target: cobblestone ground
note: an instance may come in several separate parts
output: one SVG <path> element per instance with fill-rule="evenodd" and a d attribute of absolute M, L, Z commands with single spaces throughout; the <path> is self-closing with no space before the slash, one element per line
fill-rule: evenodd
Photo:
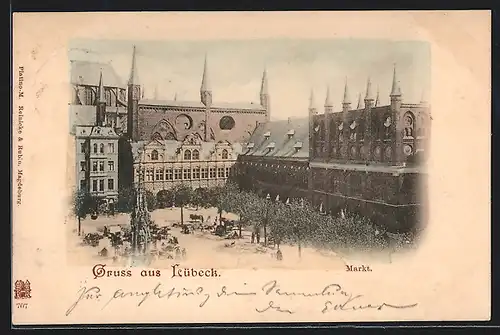
<path fill-rule="evenodd" d="M 183 266 L 212 267 L 229 269 L 242 268 L 246 269 L 269 268 L 314 269 L 340 269 L 345 267 L 345 262 L 333 253 L 324 252 L 308 247 L 302 247 L 301 257 L 299 257 L 297 246 L 285 245 L 280 246 L 283 256 L 282 262 L 276 259 L 276 249 L 251 243 L 249 231 L 243 230 L 243 239 L 229 240 L 218 237 L 208 232 L 197 231 L 193 234 L 181 234 L 179 228 L 172 228 L 171 233 L 178 238 L 180 247 L 186 249 L 188 255 L 184 260 L 158 259 L 149 266 L 157 268 L 171 268 L 172 264 L 179 263 Z M 74 225 L 68 224 L 68 263 L 82 265 L 94 265 L 98 261 L 102 262 L 103 258 L 98 255 L 98 251 L 105 247 L 113 253 L 108 240 L 101 240 L 99 247 L 82 246 L 76 229 L 77 225 L 76 219 Z M 129 215 L 123 214 L 118 214 L 112 217 L 101 216 L 95 220 L 88 218 L 82 221 L 82 230 L 84 234 L 96 231 L 106 225 L 111 228 L 116 225 L 129 225 Z M 180 222 L 180 208 L 154 210 L 151 214 L 152 219 L 160 226 L 170 226 L 176 222 Z M 188 219 L 190 214 L 202 214 L 206 221 L 209 216 L 212 223 L 216 215 L 216 208 L 198 210 L 190 209 L 184 209 L 184 220 Z M 222 215 L 230 220 L 238 218 L 229 212 Z M 111 265 L 111 257 L 105 261 Z M 124 260 L 118 265 L 126 265 L 126 261 Z"/>

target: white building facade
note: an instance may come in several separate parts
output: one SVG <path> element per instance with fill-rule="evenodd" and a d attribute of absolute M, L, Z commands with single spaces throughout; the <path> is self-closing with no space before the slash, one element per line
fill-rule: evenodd
<path fill-rule="evenodd" d="M 153 140 L 147 143 L 143 142 L 133 143 L 134 165 L 134 185 L 142 179 L 144 187 L 157 197 L 159 191 L 169 190 L 179 184 L 185 184 L 190 186 L 195 190 L 199 188 L 207 188 L 224 185 L 228 178 L 235 172 L 234 167 L 237 157 L 241 150 L 241 145 L 223 141 L 219 142 L 205 142 L 196 134 L 189 134 L 182 142 L 171 140 Z"/>
<path fill-rule="evenodd" d="M 93 199 L 98 200 L 97 205 L 101 208 L 109 210 L 113 208 L 118 198 L 118 141 L 119 137 L 113 128 L 109 127 L 95 126 L 76 126 L 76 133 L 76 170 L 77 181 L 79 189 L 85 189 Z"/>

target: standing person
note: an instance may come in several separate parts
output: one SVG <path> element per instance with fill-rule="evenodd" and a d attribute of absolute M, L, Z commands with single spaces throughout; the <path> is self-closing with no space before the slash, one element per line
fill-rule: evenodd
<path fill-rule="evenodd" d="M 255 241 L 255 234 L 256 233 L 252 232 L 251 237 L 251 243 L 253 244 Z"/>
<path fill-rule="evenodd" d="M 278 248 L 276 255 L 276 257 L 278 261 L 282 261 L 283 259 L 282 251 L 279 249 Z"/>

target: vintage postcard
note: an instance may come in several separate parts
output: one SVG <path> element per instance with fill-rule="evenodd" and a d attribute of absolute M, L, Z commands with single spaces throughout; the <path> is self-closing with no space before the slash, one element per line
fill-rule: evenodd
<path fill-rule="evenodd" d="M 385 12 L 14 13 L 13 70 L 13 122 L 12 323 L 18 325 L 229 323 L 490 320 L 490 15 L 489 11 L 421 12 Z"/>

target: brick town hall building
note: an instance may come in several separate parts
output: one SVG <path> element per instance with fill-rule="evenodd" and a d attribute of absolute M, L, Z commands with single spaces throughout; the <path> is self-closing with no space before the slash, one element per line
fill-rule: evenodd
<path fill-rule="evenodd" d="M 187 184 L 194 188 L 222 185 L 234 171 L 233 166 L 241 149 L 241 143 L 246 142 L 259 124 L 269 121 L 271 112 L 266 70 L 263 72 L 258 103 L 217 102 L 213 97 L 206 57 L 201 80 L 200 101 L 188 101 L 145 99 L 138 74 L 136 49 L 134 46 L 132 56 L 132 64 L 128 83 L 125 87 L 110 65 L 106 64 L 72 61 L 72 83 L 74 94 L 70 109 L 71 130 L 76 136 L 81 127 L 93 126 L 98 122 L 102 125 L 114 130 L 120 137 L 118 142 L 119 158 L 115 167 L 118 172 L 118 187 L 131 187 L 141 179 L 147 189 L 157 195 L 161 191 L 168 190 L 180 183 Z M 95 111 L 98 104 L 103 112 L 102 119 L 97 120 Z M 83 175 L 79 170 L 78 177 L 81 186 Z M 100 72 L 102 83 L 98 82 Z"/>
<path fill-rule="evenodd" d="M 426 176 L 425 164 L 430 136 L 430 108 L 426 101 L 415 104 L 403 103 L 395 68 L 389 106 L 378 106 L 379 96 L 374 100 L 370 79 L 368 79 L 363 109 L 359 100 L 356 110 L 351 108 L 348 86 L 346 81 L 341 111 L 334 111 L 328 89 L 323 113 L 319 115 L 311 92 L 308 118 L 274 122 L 259 126 L 247 144 L 243 147 L 237 163 L 241 172 L 238 178 L 240 185 L 264 195 L 269 194 L 273 200 L 278 194 L 282 200 L 307 197 L 317 209 L 333 215 L 343 212 L 354 212 L 368 217 L 392 231 L 405 231 L 425 224 Z"/>

